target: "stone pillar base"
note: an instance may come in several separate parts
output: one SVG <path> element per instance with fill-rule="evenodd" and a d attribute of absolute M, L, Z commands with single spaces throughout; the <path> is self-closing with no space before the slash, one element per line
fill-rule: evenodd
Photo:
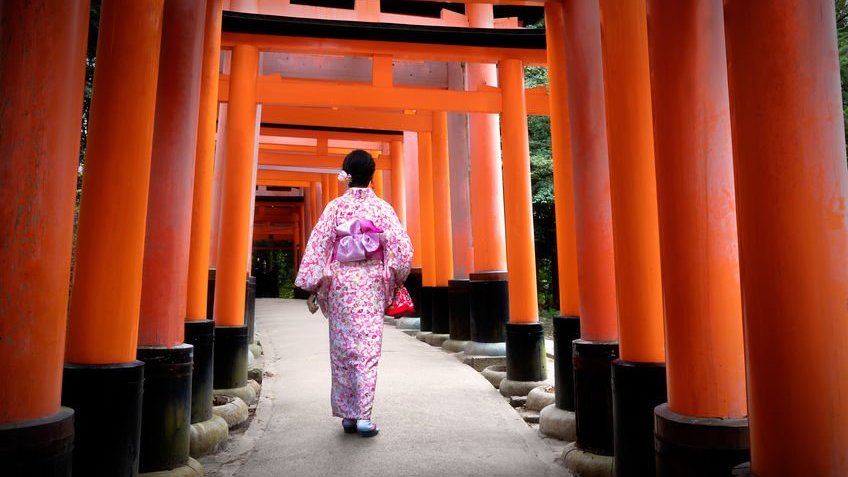
<path fill-rule="evenodd" d="M 257 399 L 261 386 L 255 381 L 251 380 L 244 386 L 235 388 L 221 389 L 216 389 L 213 391 L 213 395 L 218 396 L 237 397 L 249 405 L 254 404 Z"/>
<path fill-rule="evenodd" d="M 72 456 L 74 436 L 74 410 L 63 406 L 59 412 L 49 417 L 11 424 L 0 424 L 0 475 L 19 476 L 70 477 L 72 470 Z"/>
<path fill-rule="evenodd" d="M 565 466 L 574 476 L 581 477 L 613 477 L 613 457 L 609 456 L 594 454 L 577 447 L 576 443 L 571 443 L 563 450 L 562 459 Z"/>
<path fill-rule="evenodd" d="M 487 367 L 497 365 L 502 365 L 506 370 L 506 360 L 505 356 L 469 356 L 466 351 L 463 359 L 463 363 L 470 366 L 480 373 Z"/>
<path fill-rule="evenodd" d="M 449 334 L 440 334 L 432 333 L 425 338 L 425 342 L 432 346 L 437 347 L 441 347 L 443 343 L 447 341 L 450 337 Z"/>
<path fill-rule="evenodd" d="M 576 421 L 574 412 L 565 410 L 558 408 L 554 403 L 540 410 L 540 425 L 539 429 L 542 434 L 546 436 L 564 441 L 572 442 L 576 441 Z"/>
<path fill-rule="evenodd" d="M 229 429 L 228 423 L 222 417 L 213 414 L 211 418 L 205 421 L 193 423 L 190 429 L 190 456 L 194 458 L 198 458 L 204 455 L 217 451 L 223 443 L 228 439 Z"/>
<path fill-rule="evenodd" d="M 230 429 L 237 427 L 246 421 L 249 416 L 249 409 L 247 404 L 241 398 L 228 396 L 222 396 L 217 399 L 224 399 L 224 403 L 213 407 L 213 414 L 218 417 L 222 418 Z"/>
<path fill-rule="evenodd" d="M 738 419 L 724 419 L 691 417 L 675 413 L 669 409 L 666 403 L 655 408 L 655 429 L 656 473 L 658 477 L 720 476 L 732 477 L 735 467 L 750 460 L 748 419 L 744 418 Z"/>
<path fill-rule="evenodd" d="M 466 346 L 469 341 L 465 341 L 449 339 L 442 343 L 442 347 L 445 351 L 455 353 L 464 352 Z"/>
<path fill-rule="evenodd" d="M 428 336 L 434 334 L 430 331 L 418 331 L 415 336 L 419 341 L 426 342 Z"/>
<path fill-rule="evenodd" d="M 506 377 L 506 364 L 501 364 L 499 365 L 493 365 L 487 367 L 481 371 L 482 376 L 488 380 L 496 389 L 499 388 L 500 384 Z"/>
<path fill-rule="evenodd" d="M 203 477 L 205 474 L 202 465 L 197 461 L 191 458 L 189 458 L 186 464 L 177 468 L 168 470 L 144 473 L 140 473 L 138 477 Z"/>
<path fill-rule="evenodd" d="M 507 377 L 502 380 L 499 386 L 499 390 L 502 396 L 506 397 L 517 396 L 526 396 L 534 389 L 541 386 L 546 386 L 550 384 L 546 381 L 516 381 L 512 380 Z"/>
<path fill-rule="evenodd" d="M 403 317 L 396 320 L 396 327 L 401 330 L 407 331 L 408 330 L 413 330 L 417 333 L 420 329 L 420 317 Z"/>
<path fill-rule="evenodd" d="M 501 357 L 505 358 L 506 354 L 506 343 L 502 341 L 500 342 L 477 342 L 472 340 L 467 343 L 465 349 L 466 356 L 478 356 Z"/>
<path fill-rule="evenodd" d="M 525 408 L 534 411 L 539 411 L 550 405 L 555 403 L 555 394 L 553 388 L 548 385 L 542 385 L 533 389 L 528 393 Z"/>

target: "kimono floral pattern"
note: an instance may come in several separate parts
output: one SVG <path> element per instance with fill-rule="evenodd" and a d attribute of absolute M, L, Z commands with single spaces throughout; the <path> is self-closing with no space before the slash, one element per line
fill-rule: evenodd
<path fill-rule="evenodd" d="M 295 283 L 298 287 L 316 294 L 322 311 L 329 321 L 330 354 L 332 377 L 331 403 L 333 416 L 351 419 L 370 419 L 377 376 L 377 367 L 381 352 L 384 311 L 391 302 L 395 289 L 404 282 L 409 273 L 413 250 L 408 236 L 390 205 L 378 198 L 370 188 L 351 188 L 341 197 L 330 202 L 316 224 L 308 242 Z M 365 260 L 354 262 L 339 262 L 332 259 L 337 226 L 351 219 L 368 219 L 384 231 L 382 235 L 383 260 Z"/>

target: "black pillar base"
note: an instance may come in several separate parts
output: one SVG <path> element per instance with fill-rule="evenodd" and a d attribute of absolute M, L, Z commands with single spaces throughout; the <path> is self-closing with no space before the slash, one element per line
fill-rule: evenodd
<path fill-rule="evenodd" d="M 655 422 L 656 476 L 661 477 L 681 477 L 732 476 L 734 467 L 750 460 L 748 419 L 730 419 L 704 418 L 686 416 L 672 412 L 666 403 L 655 407 Z"/>
<path fill-rule="evenodd" d="M 572 356 L 572 343 L 580 337 L 580 321 L 578 316 L 558 316 L 553 318 L 553 333 L 555 372 L 556 408 L 574 412 L 575 408 L 574 387 L 574 368 Z"/>
<path fill-rule="evenodd" d="M 432 304 L 432 330 L 433 334 L 448 334 L 450 331 L 450 318 L 449 295 L 449 288 L 446 286 L 437 286 L 431 288 Z"/>
<path fill-rule="evenodd" d="M 245 319 L 244 321 L 248 328 L 248 343 L 254 343 L 255 317 L 256 289 L 256 278 L 251 276 L 247 280 L 246 286 L 245 309 Z"/>
<path fill-rule="evenodd" d="M 420 300 L 421 304 L 420 311 L 420 332 L 431 332 L 433 328 L 433 316 L 434 312 L 433 299 L 433 291 L 435 287 L 423 286 L 422 285 L 420 293 L 421 298 Z"/>
<path fill-rule="evenodd" d="M 207 312 L 206 317 L 209 319 L 213 319 L 214 315 L 214 300 L 215 294 L 216 272 L 216 268 L 210 268 L 208 271 L 207 300 Z"/>
<path fill-rule="evenodd" d="M 471 340 L 480 343 L 497 343 L 506 341 L 505 326 L 509 318 L 509 307 L 507 273 L 503 271 L 493 271 L 491 272 L 478 272 L 470 274 L 470 326 Z"/>
<path fill-rule="evenodd" d="M 614 436 L 614 467 L 616 477 L 655 475 L 654 436 L 654 408 L 667 401 L 666 378 L 666 368 L 664 363 L 640 363 L 617 360 L 612 363 L 612 381 Z"/>
<path fill-rule="evenodd" d="M 575 397 L 575 413 L 577 432 L 577 447 L 594 454 L 609 456 L 613 455 L 613 423 L 611 377 L 611 362 L 618 358 L 618 342 L 592 342 L 581 340 L 574 340 L 572 349 L 573 353 Z"/>
<path fill-rule="evenodd" d="M 169 470 L 185 465 L 189 458 L 191 403 L 192 380 L 193 346 L 186 344 L 181 344 L 172 348 L 156 347 L 138 347 L 137 358 L 145 363 L 145 371 L 139 468 L 141 473 Z"/>
<path fill-rule="evenodd" d="M 73 409 L 75 434 L 73 457 L 73 476 L 106 476 L 125 477 L 136 476 L 138 472 L 144 374 L 144 362 L 135 362 L 105 365 L 66 364 L 64 368 L 62 404 Z"/>
<path fill-rule="evenodd" d="M 449 281 L 448 287 L 449 317 L 449 329 L 450 339 L 457 341 L 468 341 L 471 339 L 470 326 L 470 281 L 467 279 L 455 279 Z"/>
<path fill-rule="evenodd" d="M 215 330 L 214 374 L 213 383 L 215 389 L 229 389 L 242 387 L 247 384 L 247 361 L 248 345 L 247 326 L 217 326 Z"/>
<path fill-rule="evenodd" d="M 213 395 L 212 397 L 213 385 L 214 335 L 215 326 L 213 320 L 200 320 L 196 321 L 185 321 L 185 343 L 194 346 L 191 398 L 191 423 L 203 422 L 212 418 Z"/>
<path fill-rule="evenodd" d="M 19 476 L 60 477 L 70 477 L 72 473 L 72 458 L 74 435 L 74 412 L 71 408 L 63 407 L 56 414 L 43 418 L 9 424 L 0 424 L 0 475 Z"/>
<path fill-rule="evenodd" d="M 413 302 L 415 308 L 415 312 L 408 315 L 410 317 L 421 317 L 422 301 L 421 291 L 422 289 L 422 272 L 420 267 L 415 268 L 412 268 L 405 282 L 405 286 L 407 289 Z"/>
<path fill-rule="evenodd" d="M 506 323 L 506 345 L 507 379 L 512 381 L 531 382 L 538 382 L 547 379 L 546 366 L 546 359 L 543 324 L 539 323 Z"/>

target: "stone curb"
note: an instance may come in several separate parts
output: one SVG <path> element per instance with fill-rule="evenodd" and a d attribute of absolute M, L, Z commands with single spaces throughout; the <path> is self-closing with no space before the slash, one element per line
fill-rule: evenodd
<path fill-rule="evenodd" d="M 506 364 L 502 365 L 495 365 L 489 366 L 481 371 L 482 376 L 488 380 L 496 389 L 499 388 L 500 384 L 506 377 Z"/>
<path fill-rule="evenodd" d="M 189 459 L 186 465 L 173 469 L 169 470 L 144 473 L 140 473 L 138 477 L 201 477 L 205 475 L 204 469 L 200 463 L 192 458 Z"/>
<path fill-rule="evenodd" d="M 190 455 L 196 458 L 217 451 L 222 443 L 227 440 L 229 433 L 229 427 L 226 420 L 213 412 L 213 416 L 208 420 L 192 424 L 190 430 Z"/>

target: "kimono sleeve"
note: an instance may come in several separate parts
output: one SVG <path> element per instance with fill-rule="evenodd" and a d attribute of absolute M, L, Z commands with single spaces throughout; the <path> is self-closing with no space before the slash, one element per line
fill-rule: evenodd
<path fill-rule="evenodd" d="M 309 292 L 316 292 L 321 286 L 330 258 L 335 240 L 336 214 L 335 202 L 331 202 L 325 209 L 314 228 L 309 238 L 299 269 L 294 285 Z"/>

